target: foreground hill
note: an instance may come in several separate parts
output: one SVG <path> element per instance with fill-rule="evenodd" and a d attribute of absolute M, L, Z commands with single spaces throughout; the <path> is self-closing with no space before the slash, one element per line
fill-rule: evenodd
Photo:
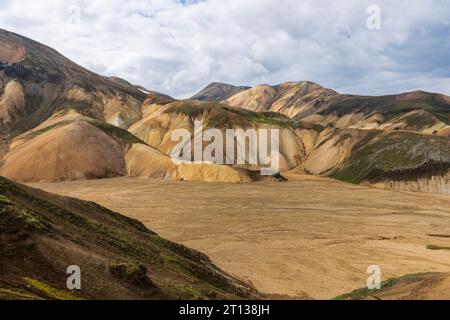
<path fill-rule="evenodd" d="M 16 184 L 0 177 L 0 299 L 224 299 L 255 298 L 256 294 L 252 288 L 226 274 L 213 265 L 206 256 L 198 252 L 162 239 L 135 220 L 127 218 L 93 203 L 54 195 Z M 67 269 L 71 264 L 81 267 L 82 283 L 82 290 L 71 292 L 66 289 Z"/>

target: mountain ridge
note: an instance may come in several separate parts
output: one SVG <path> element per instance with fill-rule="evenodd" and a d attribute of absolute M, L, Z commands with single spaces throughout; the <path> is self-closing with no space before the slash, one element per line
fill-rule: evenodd
<path fill-rule="evenodd" d="M 0 52 L 0 103 L 0 156 L 0 174 L 23 181 L 53 181 L 124 176 L 197 181 L 254 182 L 254 172 L 261 167 L 247 164 L 238 166 L 210 165 L 173 165 L 169 155 L 174 143 L 171 139 L 171 133 L 178 129 L 187 129 L 192 135 L 194 121 L 200 121 L 205 128 L 230 129 L 280 129 L 280 170 L 336 177 L 350 182 L 424 191 L 450 193 L 449 174 L 444 172 L 450 159 L 445 151 L 450 135 L 450 97 L 441 94 L 417 91 L 385 96 L 362 96 L 342 94 L 310 81 L 288 82 L 272 86 L 241 87 L 217 82 L 211 83 L 191 99 L 177 100 L 167 95 L 150 90 L 115 77 L 102 77 L 79 66 L 48 47 L 15 34 L 0 30 L 0 38 L 5 40 Z M 374 152 L 396 154 L 394 168 L 383 164 L 389 157 L 374 158 Z M 408 153 L 408 160 L 392 150 L 415 147 L 416 152 Z M 361 171 L 357 161 L 367 163 L 374 170 L 368 175 Z M 437 161 L 442 170 L 431 170 L 429 165 Z M 357 173 L 349 174 L 349 168 L 359 168 Z M 34 164 L 22 170 L 26 162 Z M 399 144 L 398 136 L 405 141 Z M 56 159 L 66 159 L 63 164 Z"/>

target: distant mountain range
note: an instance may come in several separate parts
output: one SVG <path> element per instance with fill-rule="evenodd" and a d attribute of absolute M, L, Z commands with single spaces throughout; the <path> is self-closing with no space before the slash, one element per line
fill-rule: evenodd
<path fill-rule="evenodd" d="M 418 91 L 379 97 L 344 95 L 311 82 L 289 82 L 274 86 L 240 87 L 219 83 L 212 83 L 188 100 L 176 100 L 166 95 L 133 85 L 122 79 L 103 77 L 78 66 L 52 49 L 21 36 L 0 29 L 0 175 L 22 182 L 72 180 L 123 176 L 203 181 L 248 182 L 258 180 L 254 173 L 255 166 L 229 166 L 204 164 L 186 165 L 174 165 L 168 155 L 175 143 L 171 141 L 171 132 L 182 127 L 193 133 L 194 120 L 201 121 L 205 126 L 224 130 L 228 128 L 280 128 L 281 173 L 289 171 L 334 177 L 345 181 L 395 189 L 450 194 L 450 97 L 441 94 Z"/>

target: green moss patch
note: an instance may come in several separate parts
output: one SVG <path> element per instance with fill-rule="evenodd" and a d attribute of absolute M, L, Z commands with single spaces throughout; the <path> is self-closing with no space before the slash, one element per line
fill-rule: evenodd
<path fill-rule="evenodd" d="M 443 137 L 436 137 L 404 132 L 396 132 L 380 138 L 355 149 L 352 155 L 341 170 L 334 175 L 334 178 L 345 181 L 355 183 L 359 183 L 366 180 L 372 182 L 387 180 L 402 181 L 447 174 L 450 167 L 450 139 Z"/>
<path fill-rule="evenodd" d="M 424 110 L 433 114 L 438 113 L 449 113 L 449 105 L 438 99 L 436 95 L 428 93 L 426 94 L 419 95 L 415 98 L 405 99 L 398 99 L 399 96 L 395 95 L 383 96 L 375 97 L 346 95 L 338 96 L 327 109 L 326 114 L 335 113 L 340 117 L 346 114 L 354 112 L 363 112 L 367 114 L 375 112 L 385 115 L 387 119 L 390 119 L 397 116 L 402 113 L 407 113 L 416 110 Z"/>
<path fill-rule="evenodd" d="M 38 130 L 31 131 L 25 136 L 28 137 L 36 137 L 41 135 L 51 130 L 56 128 L 65 126 L 71 123 L 73 123 L 73 121 L 63 121 L 56 123 Z"/>
<path fill-rule="evenodd" d="M 2 205 L 0 208 L 0 234 L 21 234 L 25 235 L 31 233 L 45 233 L 49 231 L 50 227 L 43 219 L 33 212 L 11 201 L 5 195 L 0 195 L 0 204 Z"/>
<path fill-rule="evenodd" d="M 90 118 L 85 118 L 84 120 L 89 123 L 93 125 L 97 128 L 101 130 L 108 135 L 117 139 L 126 144 L 147 144 L 126 130 L 108 123 L 97 120 Z M 30 131 L 24 138 L 33 138 L 41 135 L 54 129 L 66 126 L 80 120 L 65 120 L 48 126 L 38 130 Z"/>
<path fill-rule="evenodd" d="M 95 118 L 95 115 L 92 110 L 92 105 L 88 102 L 84 101 L 70 100 L 66 100 L 59 104 L 59 105 L 56 110 L 63 111 L 73 110 L 84 116 L 89 117 Z"/>
<path fill-rule="evenodd" d="M 57 289 L 43 282 L 30 278 L 26 277 L 22 279 L 25 283 L 34 289 L 48 297 L 48 298 L 56 300 L 82 300 L 78 296 L 72 293 Z"/>
<path fill-rule="evenodd" d="M 400 283 L 405 282 L 416 281 L 421 278 L 425 274 L 411 274 L 413 275 L 408 275 L 401 277 L 387 280 L 381 283 L 381 290 L 370 290 L 367 288 L 363 288 L 355 290 L 348 294 L 346 294 L 336 297 L 331 300 L 362 300 L 370 298 L 376 299 L 378 300 L 377 294 L 378 294 L 384 290 L 392 287 Z"/>
<path fill-rule="evenodd" d="M 408 127 L 417 130 L 427 127 L 431 127 L 436 124 L 436 119 L 432 114 L 428 113 L 416 113 L 411 115 L 410 115 L 403 118 Z"/>
<path fill-rule="evenodd" d="M 41 300 L 38 296 L 15 289 L 4 288 L 0 288 L 0 301 L 1 299 L 10 300 Z"/>
<path fill-rule="evenodd" d="M 195 118 L 208 113 L 208 117 L 205 121 L 206 125 L 211 128 L 228 128 L 237 125 L 249 126 L 252 125 L 264 125 L 264 124 L 277 126 L 285 128 L 299 128 L 299 123 L 278 113 L 270 112 L 264 112 L 260 113 L 240 108 L 232 107 L 226 104 L 207 101 L 203 102 L 190 100 L 185 100 L 183 101 L 178 101 L 168 105 L 169 107 L 164 111 L 167 113 L 179 113 Z"/>
<path fill-rule="evenodd" d="M 115 137 L 124 143 L 129 144 L 146 144 L 146 143 L 128 131 L 119 127 L 112 125 L 108 123 L 92 119 L 89 119 L 88 121 L 102 131 L 111 136 Z"/>

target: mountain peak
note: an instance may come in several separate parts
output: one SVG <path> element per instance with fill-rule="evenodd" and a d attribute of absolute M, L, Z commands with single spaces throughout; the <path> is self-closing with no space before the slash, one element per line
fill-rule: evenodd
<path fill-rule="evenodd" d="M 200 100 L 219 101 L 225 100 L 234 95 L 240 92 L 245 90 L 250 89 L 250 87 L 242 86 L 236 86 L 225 83 L 217 82 L 212 82 L 199 92 L 190 99 L 196 100 Z"/>

